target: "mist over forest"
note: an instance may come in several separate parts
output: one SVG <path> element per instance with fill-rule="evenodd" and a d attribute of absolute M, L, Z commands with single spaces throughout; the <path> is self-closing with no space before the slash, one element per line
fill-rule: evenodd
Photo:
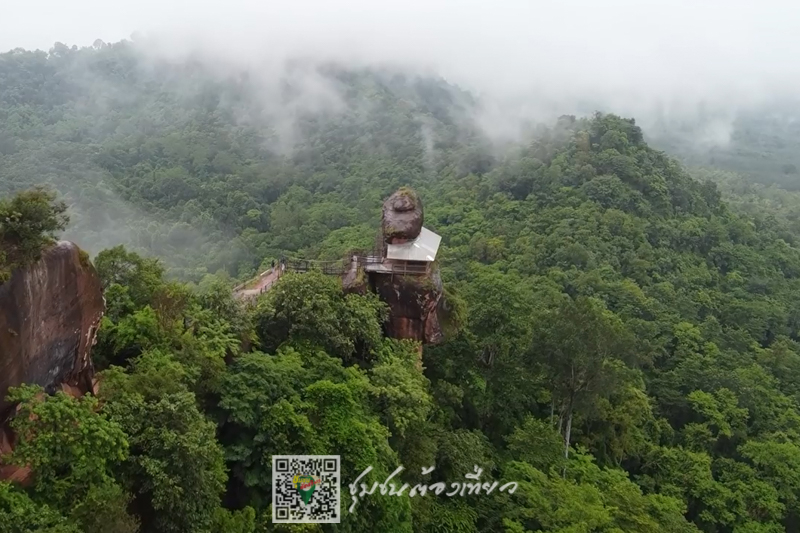
<path fill-rule="evenodd" d="M 413 121 L 431 154 L 443 150 L 433 142 L 435 126 L 447 115 L 460 129 L 477 131 L 498 157 L 509 143 L 525 142 L 539 127 L 552 125 L 561 115 L 589 116 L 597 111 L 635 118 L 650 142 L 692 166 L 711 166 L 747 175 L 751 180 L 792 189 L 797 186 L 794 134 L 800 74 L 792 69 L 795 46 L 782 30 L 795 12 L 790 5 L 778 2 L 758 7 L 744 3 L 729 4 L 655 1 L 644 4 L 620 0 L 600 4 L 577 0 L 531 4 L 511 0 L 493 9 L 473 2 L 455 10 L 446 2 L 387 2 L 380 5 L 351 0 L 334 5 L 318 1 L 255 3 L 239 0 L 221 10 L 211 2 L 199 2 L 189 11 L 166 2 L 120 2 L 113 8 L 96 6 L 90 17 L 51 2 L 49 19 L 33 26 L 15 23 L 33 15 L 31 6 L 16 5 L 0 23 L 0 50 L 18 49 L 3 56 L 5 71 L 21 61 L 22 50 L 56 51 L 48 60 L 37 58 L 45 70 L 28 75 L 52 76 L 49 87 L 70 87 L 45 105 L 69 108 L 72 116 L 47 117 L 44 124 L 60 130 L 79 128 L 87 137 L 67 141 L 87 145 L 67 159 L 72 171 L 100 185 L 92 194 L 105 197 L 73 203 L 72 236 L 94 251 L 120 239 L 140 247 L 132 227 L 153 217 L 109 176 L 92 151 L 132 134 L 145 135 L 181 127 L 201 113 L 198 102 L 230 127 L 247 128 L 258 137 L 259 163 L 267 152 L 285 157 L 311 133 L 300 122 L 348 115 L 350 121 L 368 119 L 370 96 L 344 79 L 342 73 L 382 72 L 375 80 L 395 100 L 413 103 Z M 110 205 L 116 220 L 104 220 L 101 234 L 81 225 L 83 203 Z M 204 238 L 229 241 L 232 221 L 211 213 L 218 225 L 214 231 L 204 227 L 195 238 L 199 250 Z M 385 83 L 398 75 L 436 85 L 444 97 L 418 93 L 411 83 Z M 179 106 L 182 116 L 159 115 L 156 97 Z M 11 149 L 7 122 L 0 140 L 4 154 Z M 155 246 L 159 256 L 175 256 L 168 242 Z M 17 160 L 36 148 L 17 148 Z M 6 106 L 20 97 L 5 93 Z M 82 126 L 68 123 L 73 117 L 87 122 Z M 228 257 L 240 254 L 230 248 L 223 253 Z M 52 36 L 62 36 L 54 48 Z"/>
<path fill-rule="evenodd" d="M 647 139 L 692 167 L 712 167 L 741 174 L 756 182 L 791 189 L 797 188 L 796 108 L 789 100 L 769 100 L 741 89 L 737 99 L 706 99 L 702 93 L 683 97 L 678 82 L 649 94 L 650 82 L 632 80 L 628 89 L 638 96 L 627 102 L 601 81 L 595 89 L 580 89 L 584 80 L 557 97 L 553 80 L 526 86 L 524 73 L 504 91 L 500 81 L 460 75 L 461 86 L 442 78 L 428 63 L 410 61 L 407 54 L 387 53 L 388 60 L 352 56 L 342 50 L 318 56 L 246 51 L 211 38 L 202 45 L 191 39 L 156 33 L 108 44 L 98 39 L 86 47 L 57 43 L 46 52 L 17 49 L 4 53 L 0 65 L 3 123 L 0 131 L 1 187 L 9 193 L 45 180 L 69 199 L 72 221 L 66 235 L 94 253 L 119 242 L 166 260 L 179 276 L 196 281 L 205 273 L 225 270 L 234 277 L 252 274 L 261 259 L 287 249 L 301 254 L 314 245 L 313 239 L 287 247 L 278 239 L 245 240 L 242 230 L 263 231 L 276 216 L 263 207 L 276 201 L 297 176 L 309 172 L 339 177 L 348 172 L 354 154 L 326 152 L 325 143 L 353 144 L 385 175 L 414 157 L 415 183 L 435 180 L 447 165 L 460 165 L 463 172 L 486 172 L 521 145 L 532 141 L 563 115 L 591 116 L 596 111 L 636 110 Z M 347 223 L 375 222 L 376 197 L 374 206 L 361 204 Z M 406 178 L 389 178 L 383 195 Z M 269 174 L 255 189 L 243 190 L 243 181 L 252 183 Z M 151 177 L 131 186 L 132 173 L 139 177 L 149 172 Z M 393 149 L 397 142 L 405 143 L 405 154 Z M 330 231 L 340 223 L 325 221 Z M 710 75 L 699 80 L 711 87 Z"/>

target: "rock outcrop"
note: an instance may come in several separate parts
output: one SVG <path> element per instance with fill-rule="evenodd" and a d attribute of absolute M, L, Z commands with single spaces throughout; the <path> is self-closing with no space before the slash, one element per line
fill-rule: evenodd
<path fill-rule="evenodd" d="M 401 276 L 373 275 L 374 288 L 381 300 L 387 303 L 390 309 L 389 318 L 385 325 L 386 335 L 391 338 L 416 340 L 426 344 L 436 344 L 442 341 L 443 335 L 438 314 L 440 301 L 442 297 L 442 288 L 438 273 L 428 276 Z"/>
<path fill-rule="evenodd" d="M 369 281 L 362 267 L 360 268 L 357 257 L 355 255 L 351 261 L 348 269 L 343 277 L 342 283 L 345 294 L 358 294 L 362 295 L 366 294 L 369 289 L 368 281 Z"/>
<path fill-rule="evenodd" d="M 400 339 L 411 339 L 427 344 L 438 344 L 443 338 L 442 330 L 438 314 L 443 294 L 441 279 L 437 268 L 433 263 L 426 273 L 388 273 L 377 271 L 369 273 L 369 285 L 390 308 L 390 316 L 385 326 L 387 336 Z M 409 188 L 401 188 L 384 202 L 381 222 L 383 246 L 382 253 L 384 257 L 388 244 L 400 244 L 414 240 L 420 235 L 424 219 L 422 202 L 417 193 Z M 352 281 L 356 277 L 352 274 L 345 279 L 345 287 L 358 285 Z M 385 258 L 384 262 L 389 269 L 394 261 Z"/>
<path fill-rule="evenodd" d="M 412 240 L 419 236 L 424 220 L 422 201 L 416 192 L 408 188 L 401 188 L 390 196 L 383 204 L 382 217 L 382 231 L 385 244 L 398 244 Z"/>
<path fill-rule="evenodd" d="M 14 272 L 10 280 L 0 285 L 0 426 L 12 415 L 12 406 L 5 399 L 8 389 L 24 383 L 41 385 L 48 393 L 60 389 L 75 395 L 92 391 L 94 370 L 90 353 L 105 307 L 100 279 L 85 253 L 72 243 L 62 241 L 44 251 L 41 259 L 32 265 Z"/>

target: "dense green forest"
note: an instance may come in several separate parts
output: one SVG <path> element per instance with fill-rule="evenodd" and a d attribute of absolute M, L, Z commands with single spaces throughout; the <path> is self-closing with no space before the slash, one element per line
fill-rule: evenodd
<path fill-rule="evenodd" d="M 487 172 L 493 159 L 488 143 L 469 119 L 472 98 L 441 81 L 379 71 L 353 71 L 330 65 L 316 66 L 300 62 L 288 66 L 276 89 L 256 76 L 221 76 L 201 61 L 178 65 L 149 57 L 128 42 L 80 50 L 57 45 L 50 53 L 15 51 L 0 55 L 0 192 L 10 193 L 37 184 L 50 184 L 62 193 L 69 205 L 72 224 L 66 236 L 93 253 L 123 243 L 138 252 L 165 259 L 172 275 L 198 283 L 206 273 L 223 273 L 236 277 L 252 275 L 263 260 L 283 252 L 308 257 L 342 253 L 342 242 L 368 230 L 372 244 L 383 199 L 401 185 L 419 186 L 443 175 Z"/>
<path fill-rule="evenodd" d="M 46 193 L 13 194 L 40 183 L 59 190 L 72 220 L 66 234 L 90 249 L 105 290 L 107 310 L 92 357 L 102 379 L 98 397 L 41 396 L 30 386 L 11 393 L 22 406 L 12 425 L 21 437 L 10 461 L 31 465 L 35 483 L 26 489 L 0 482 L 0 531 L 97 532 L 415 531 L 420 532 L 757 532 L 800 531 L 800 251 L 797 197 L 720 171 L 688 171 L 669 156 L 648 146 L 636 122 L 610 114 L 564 118 L 513 146 L 494 147 L 470 118 L 479 103 L 442 80 L 329 66 L 311 69 L 336 92 L 336 105 L 309 105 L 306 64 L 281 87 L 281 106 L 258 100 L 258 82 L 243 76 L 215 77 L 201 64 L 167 65 L 143 57 L 130 42 L 79 50 L 57 45 L 51 53 L 18 51 L 0 55 L 0 187 L 5 195 L 0 212 L 27 212 L 12 225 L 0 218 L 0 242 L 25 243 L 26 254 L 0 264 L 0 272 L 30 261 L 64 221 L 62 205 Z M 374 242 L 382 200 L 401 184 L 416 188 L 425 204 L 425 225 L 443 236 L 440 269 L 457 317 L 443 345 L 425 347 L 420 368 L 414 345 L 382 337 L 383 305 L 371 296 L 343 295 L 337 280 L 319 273 L 289 274 L 252 306 L 243 307 L 231 297 L 232 278 L 244 278 L 281 253 L 329 259 Z M 418 483 L 422 467 L 436 466 L 429 480 L 455 482 L 481 465 L 484 480 L 518 481 L 517 492 L 462 497 L 367 497 L 337 525 L 280 527 L 271 524 L 271 454 L 341 454 L 344 509 L 352 502 L 347 486 L 368 466 L 375 467 L 368 481 L 381 481 L 401 464 L 403 482 Z M 293 108 L 289 130 L 281 109 Z"/>

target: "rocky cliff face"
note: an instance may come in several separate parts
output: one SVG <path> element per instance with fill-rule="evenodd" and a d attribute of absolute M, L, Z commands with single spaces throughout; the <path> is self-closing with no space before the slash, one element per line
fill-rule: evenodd
<path fill-rule="evenodd" d="M 392 338 L 417 340 L 425 344 L 436 344 L 442 341 L 443 336 L 438 315 L 439 303 L 442 297 L 441 281 L 437 282 L 438 274 L 431 276 L 389 276 L 376 274 L 372 276 L 375 290 L 381 299 L 389 305 L 390 315 L 385 327 L 387 336 Z"/>
<path fill-rule="evenodd" d="M 40 260 L 29 267 L 15 271 L 10 280 L 0 286 L 0 425 L 8 418 L 12 407 L 4 399 L 9 388 L 25 383 L 41 385 L 49 392 L 59 389 L 75 394 L 85 393 L 92 389 L 93 368 L 90 352 L 105 306 L 100 280 L 88 257 L 72 242 L 59 242 L 44 252 Z"/>

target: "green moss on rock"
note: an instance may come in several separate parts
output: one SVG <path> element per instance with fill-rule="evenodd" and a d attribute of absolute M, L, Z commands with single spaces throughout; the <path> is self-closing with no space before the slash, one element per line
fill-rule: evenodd
<path fill-rule="evenodd" d="M 407 197 L 411 199 L 416 203 L 419 199 L 419 197 L 415 190 L 405 186 L 398 189 L 395 194 L 399 196 L 403 196 Z"/>
<path fill-rule="evenodd" d="M 81 265 L 85 268 L 89 268 L 91 265 L 90 257 L 88 253 L 85 251 L 81 249 L 80 248 L 78 252 L 79 254 L 79 260 Z"/>

